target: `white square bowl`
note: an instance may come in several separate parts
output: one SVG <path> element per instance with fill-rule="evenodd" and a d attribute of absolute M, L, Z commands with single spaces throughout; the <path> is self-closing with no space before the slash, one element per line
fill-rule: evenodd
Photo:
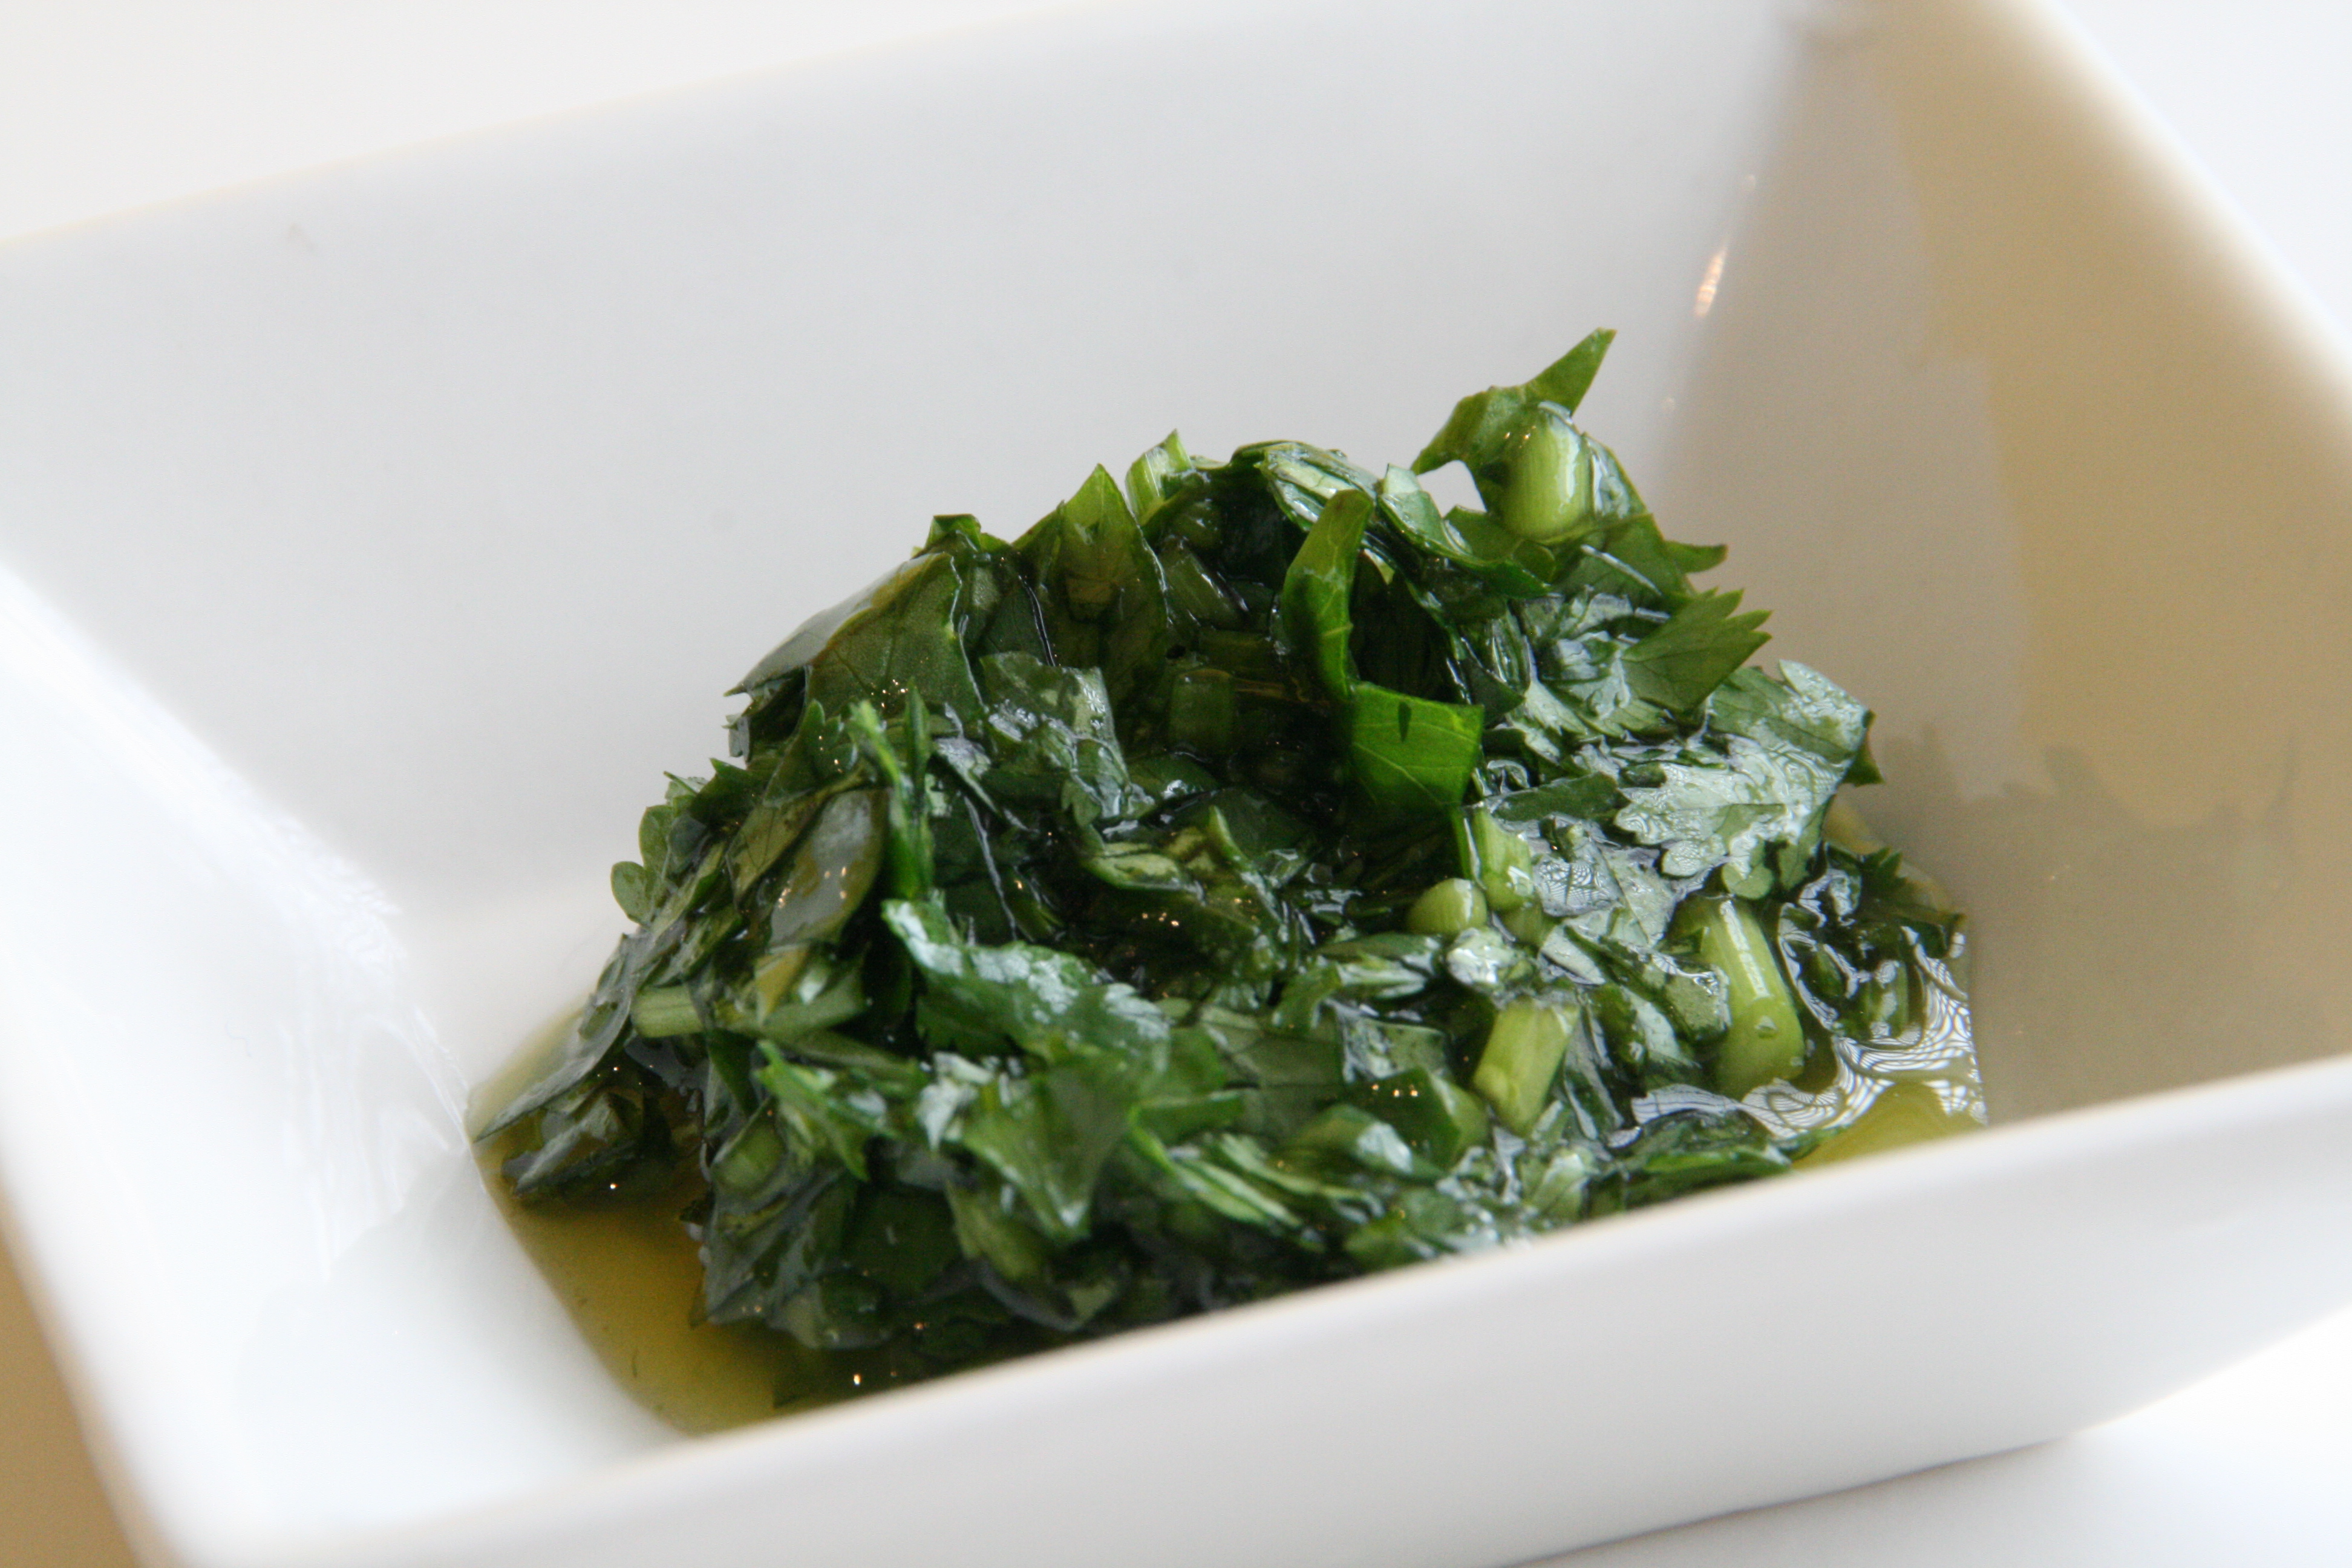
<path fill-rule="evenodd" d="M 1471 0 L 1445 6 L 1105 4 L 268 184 L 0 249 L 0 1178 L 23 1258 L 132 1531 L 158 1563 L 613 1566 L 647 1562 L 1473 1568 L 2043 1438 L 2132 1407 L 2352 1295 L 2352 993 L 2338 895 L 2352 869 L 2352 429 L 2343 374 L 2038 9 L 2000 0 Z M 1881 712 L 1878 821 L 1972 909 L 1991 1133 L 1597 1223 L 1535 1247 L 1383 1276 L 709 1439 L 672 1435 L 612 1385 L 493 1210 L 461 1131 L 464 1093 L 590 980 L 620 922 L 602 888 L 658 776 L 715 749 L 725 684 L 795 622 L 899 557 L 938 510 L 1013 529 L 1179 419 L 1196 451 L 1291 434 L 1381 458 L 1411 453 L 1463 390 L 1523 375 L 1601 323 L 1622 334 L 1586 418 L 1622 452 L 1675 536 L 1722 540 L 1786 650 L 1838 676 Z"/>

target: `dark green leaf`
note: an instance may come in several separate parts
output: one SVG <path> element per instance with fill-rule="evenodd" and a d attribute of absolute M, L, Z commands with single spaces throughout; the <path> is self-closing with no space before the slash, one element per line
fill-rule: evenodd
<path fill-rule="evenodd" d="M 1348 747 L 1357 781 L 1368 797 L 1381 805 L 1415 811 L 1441 810 L 1460 804 L 1483 754 L 1484 712 L 1479 708 L 1429 701 L 1367 684 L 1355 686 L 1348 706 Z"/>
<path fill-rule="evenodd" d="M 1689 600 L 1666 621 L 1622 653 L 1626 684 L 1634 696 L 1685 715 L 1695 711 L 1721 683 L 1769 639 L 1759 629 L 1767 613 L 1735 614 L 1741 596 L 1736 593 L 1708 593 Z"/>

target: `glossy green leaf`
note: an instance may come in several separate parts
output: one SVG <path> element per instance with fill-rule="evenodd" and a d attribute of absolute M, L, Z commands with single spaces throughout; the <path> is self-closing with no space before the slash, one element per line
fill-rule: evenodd
<path fill-rule="evenodd" d="M 1352 628 L 1351 596 L 1365 527 L 1372 513 L 1371 499 L 1359 489 L 1339 489 L 1325 502 L 1284 578 L 1280 598 L 1287 643 L 1293 658 L 1317 674 L 1325 693 L 1335 702 L 1347 702 L 1356 681 L 1348 646 Z"/>

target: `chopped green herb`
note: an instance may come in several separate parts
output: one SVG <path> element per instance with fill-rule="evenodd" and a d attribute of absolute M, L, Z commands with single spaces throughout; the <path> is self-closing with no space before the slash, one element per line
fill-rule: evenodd
<path fill-rule="evenodd" d="M 1017 542 L 942 517 L 914 558 L 859 600 L 814 619 L 744 678 L 730 763 L 670 785 L 611 885 L 633 922 L 567 1042 L 492 1127 L 516 1141 L 504 1174 L 522 1199 L 570 1205 L 666 1192 L 692 1178 L 705 1320 L 765 1325 L 882 1386 L 1379 1268 L 1492 1247 L 1705 1187 L 1775 1173 L 1861 1123 L 1871 1143 L 1982 1120 L 1960 989 L 1961 921 L 1853 819 L 1840 789 L 1874 781 L 1864 707 L 1807 667 L 1753 668 L 1764 616 L 1689 581 L 1723 554 L 1666 540 L 1610 452 L 1571 419 L 1611 342 L 1598 332 L 1531 382 L 1465 398 L 1410 472 L 1286 441 L 1200 461 L 1172 435 L 1115 480 L 1104 468 Z M 1441 512 L 1414 474 L 1465 464 L 1485 508 Z"/>

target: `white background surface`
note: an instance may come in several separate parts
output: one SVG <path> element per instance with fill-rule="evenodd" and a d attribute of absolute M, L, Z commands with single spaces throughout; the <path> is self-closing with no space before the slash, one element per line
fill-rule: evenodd
<path fill-rule="evenodd" d="M 1039 0 L 0 0 L 0 240 L 296 168 L 932 29 L 1054 8 Z M 2343 1314 L 2242 1367 L 2129 1418 L 2053 1446 L 1579 1552 L 1574 1568 L 1684 1568 L 1844 1563 L 1919 1568 L 2013 1563 L 2067 1568 L 2352 1563 L 2352 1313 Z M 2259 234 L 2341 345 L 2352 314 L 2352 105 L 2340 88 L 2352 51 L 2352 13 L 2307 0 L 2068 0 L 2067 7 L 2178 136 L 2181 148 Z M 1825 1340 L 1833 1326 L 1790 1325 L 1791 1344 Z"/>

